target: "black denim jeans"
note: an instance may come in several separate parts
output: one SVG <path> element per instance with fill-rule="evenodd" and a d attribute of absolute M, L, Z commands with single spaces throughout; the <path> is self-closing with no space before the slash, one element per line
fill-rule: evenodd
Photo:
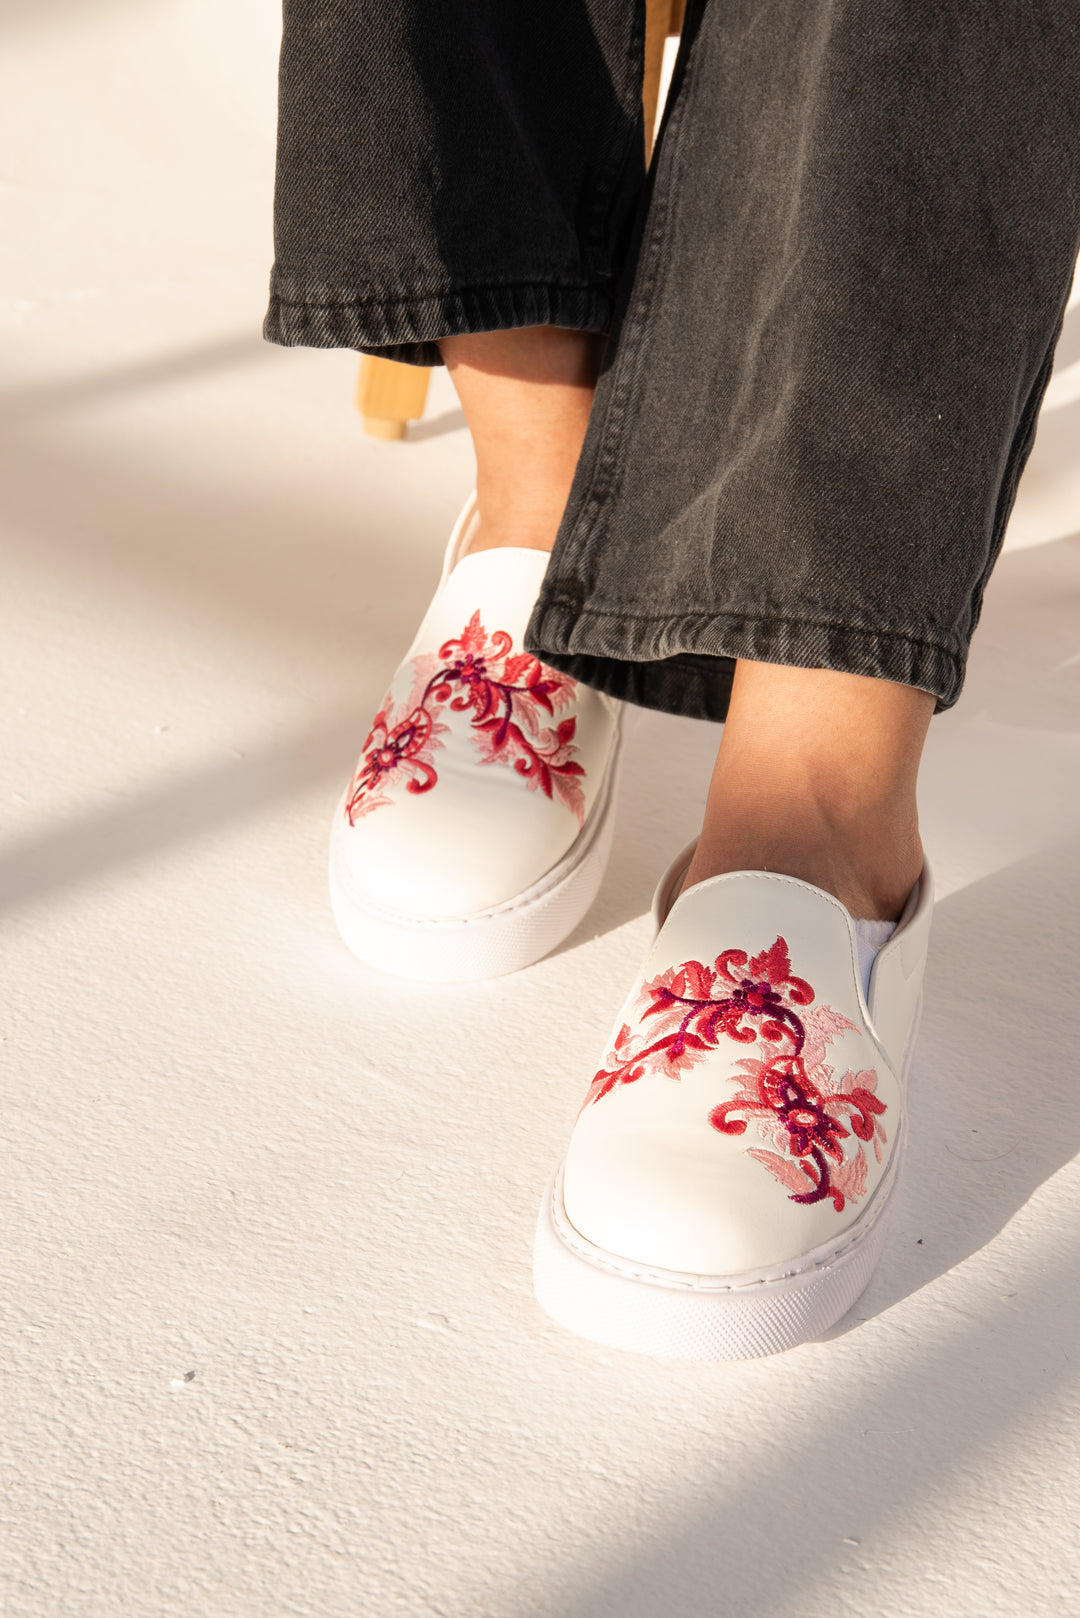
<path fill-rule="evenodd" d="M 969 643 L 1036 423 L 1080 239 L 1080 2 L 1053 0 L 691 0 L 661 140 L 646 177 L 640 109 L 644 0 L 285 0 L 274 271 L 266 335 L 277 343 L 351 347 L 417 363 L 437 363 L 440 337 L 540 323 L 610 333 L 600 386 L 569 504 L 529 633 L 529 647 L 548 662 L 622 698 L 694 716 L 724 717 L 735 657 L 874 675 L 929 690 L 946 707 L 959 695 Z"/>

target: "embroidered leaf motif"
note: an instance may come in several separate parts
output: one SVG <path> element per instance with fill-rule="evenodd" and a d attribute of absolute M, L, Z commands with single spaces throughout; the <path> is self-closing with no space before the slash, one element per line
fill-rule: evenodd
<path fill-rule="evenodd" d="M 715 983 L 715 973 L 698 961 L 691 961 L 684 964 L 673 979 L 672 988 L 677 995 L 701 1000 L 710 999 Z"/>
<path fill-rule="evenodd" d="M 479 656 L 483 654 L 487 641 L 487 636 L 481 620 L 479 608 L 473 614 L 457 642 L 447 642 L 440 649 L 440 657 L 446 659 L 451 653 L 451 648 L 456 647 L 469 656 Z"/>
<path fill-rule="evenodd" d="M 865 1194 L 867 1179 L 867 1161 L 861 1146 L 854 1157 L 842 1160 L 830 1170 L 830 1193 L 838 1211 L 843 1209 L 845 1197 L 853 1202 Z"/>
<path fill-rule="evenodd" d="M 827 1048 L 843 1032 L 854 1031 L 855 1026 L 850 1020 L 828 1005 L 819 1005 L 804 1013 L 801 1019 L 804 1032 L 803 1056 L 809 1068 L 816 1069 L 822 1066 Z"/>
<path fill-rule="evenodd" d="M 390 696 L 375 718 L 365 743 L 360 765 L 346 799 L 346 813 L 351 823 L 381 806 L 393 803 L 385 789 L 404 779 L 407 791 L 417 795 L 434 787 L 437 778 L 432 759 L 449 727 L 434 716 L 423 700 L 436 668 L 436 659 L 429 654 L 415 661 L 413 685 L 407 698 L 396 708 L 392 706 Z"/>
<path fill-rule="evenodd" d="M 349 824 L 376 808 L 393 803 L 387 790 L 402 782 L 410 793 L 428 792 L 439 780 L 432 760 L 449 728 L 436 717 L 440 710 L 468 715 L 480 761 L 511 767 L 531 789 L 565 805 L 582 825 L 586 803 L 581 783 L 586 771 L 576 758 L 576 717 L 566 715 L 553 726 L 546 722 L 574 700 L 576 681 L 547 668 L 528 653 L 512 653 L 512 637 L 501 629 L 489 637 L 477 609 L 458 638 L 443 642 L 437 659 L 429 654 L 414 661 L 414 688 L 407 703 L 393 710 L 390 696 L 372 726 L 345 802 Z"/>
<path fill-rule="evenodd" d="M 747 1155 L 762 1163 L 769 1171 L 797 1197 L 815 1188 L 815 1178 L 798 1162 L 782 1157 L 778 1153 L 760 1149 L 747 1148 Z"/>
<path fill-rule="evenodd" d="M 778 937 L 772 946 L 751 959 L 749 965 L 750 974 L 759 978 L 766 975 L 772 985 L 785 983 L 790 975 L 790 961 L 786 942 L 782 937 Z"/>
<path fill-rule="evenodd" d="M 887 1108 L 876 1094 L 877 1070 L 848 1071 L 840 1080 L 824 1058 L 834 1040 L 857 1026 L 831 1006 L 815 1005 L 813 987 L 792 973 L 787 941 L 781 937 L 751 958 L 745 950 L 725 950 L 716 958 L 714 971 L 695 959 L 667 969 L 643 985 L 635 1007 L 636 1027 L 624 1023 L 602 1069 L 596 1074 L 584 1105 L 592 1105 L 620 1085 L 637 1081 L 647 1072 L 678 1080 L 683 1071 L 706 1060 L 724 1038 L 756 1049 L 734 1063 L 736 1092 L 711 1110 L 710 1124 L 729 1138 L 744 1136 L 752 1119 L 759 1137 L 771 1146 L 743 1148 L 787 1188 L 792 1201 L 810 1205 L 830 1198 L 837 1212 L 866 1193 L 867 1163 L 862 1144 L 872 1142 L 878 1162 L 886 1135 L 880 1118 Z"/>

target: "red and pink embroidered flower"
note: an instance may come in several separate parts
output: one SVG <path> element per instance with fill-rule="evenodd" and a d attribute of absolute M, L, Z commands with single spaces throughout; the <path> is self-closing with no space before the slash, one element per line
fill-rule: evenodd
<path fill-rule="evenodd" d="M 582 824 L 585 806 L 580 780 L 586 772 L 575 759 L 576 717 L 556 717 L 573 699 L 577 683 L 549 669 L 528 653 L 512 654 L 512 637 L 503 630 L 489 636 L 477 610 L 459 638 L 446 641 L 434 655 L 415 659 L 413 688 L 406 702 L 394 709 L 389 698 L 375 718 L 347 796 L 345 813 L 350 823 L 392 800 L 385 790 L 404 781 L 407 791 L 417 794 L 432 790 L 438 778 L 433 759 L 449 729 L 438 714 L 467 713 L 481 762 L 510 765 L 529 787 L 565 804 Z"/>
<path fill-rule="evenodd" d="M 725 1135 L 743 1135 L 752 1119 L 765 1146 L 745 1149 L 788 1189 L 792 1201 L 811 1205 L 830 1197 L 837 1211 L 866 1193 L 867 1165 L 862 1143 L 872 1144 L 878 1163 L 886 1135 L 880 1119 L 887 1106 L 876 1096 L 877 1074 L 873 1069 L 838 1076 L 824 1058 L 833 1039 L 856 1026 L 828 1005 L 813 1006 L 814 991 L 806 981 L 792 974 L 786 941 L 779 936 L 771 947 L 750 959 L 745 950 L 725 950 L 710 968 L 694 960 L 662 973 L 644 986 L 637 1005 L 639 1028 L 623 1025 L 603 1068 L 595 1076 L 585 1106 L 596 1102 L 618 1085 L 636 1082 L 649 1071 L 678 1079 L 683 1070 L 702 1063 L 724 1038 L 756 1048 L 755 1055 L 737 1060 L 739 1091 L 711 1112 L 710 1125 Z M 856 1151 L 847 1157 L 843 1143 L 855 1135 Z"/>

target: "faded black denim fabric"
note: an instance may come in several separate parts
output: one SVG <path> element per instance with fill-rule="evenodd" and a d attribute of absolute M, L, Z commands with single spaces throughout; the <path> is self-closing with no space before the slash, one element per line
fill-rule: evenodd
<path fill-rule="evenodd" d="M 285 0 L 280 78 L 275 253 L 266 336 L 277 343 L 353 348 L 426 365 L 441 363 L 435 339 L 452 334 L 542 324 L 605 332 L 612 318 L 617 266 L 625 254 L 644 177 L 641 93 L 645 0 Z"/>
<path fill-rule="evenodd" d="M 386 10 L 367 4 L 296 6 L 286 8 L 274 294 L 266 334 L 277 341 L 351 346 L 427 362 L 440 335 L 543 322 L 611 332 L 602 379 L 570 501 L 527 639 L 544 660 L 624 699 L 696 716 L 724 717 L 735 657 L 856 672 L 925 688 L 945 707 L 959 695 L 970 638 L 1033 434 L 1080 239 L 1080 3 L 1068 0 L 691 0 L 663 134 L 646 184 L 640 171 L 641 4 L 618 0 L 406 0 Z"/>

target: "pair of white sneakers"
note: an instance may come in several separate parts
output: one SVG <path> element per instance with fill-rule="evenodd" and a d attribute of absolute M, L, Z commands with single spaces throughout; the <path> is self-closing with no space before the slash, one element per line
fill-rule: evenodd
<path fill-rule="evenodd" d="M 675 859 L 656 890 L 654 943 L 622 1010 L 540 1214 L 533 1257 L 536 1296 L 550 1316 L 578 1334 L 612 1346 L 686 1358 L 741 1359 L 782 1351 L 823 1333 L 850 1308 L 867 1283 L 881 1252 L 904 1152 L 904 1084 L 915 1035 L 932 905 L 928 871 L 864 982 L 854 921 L 837 899 L 806 882 L 757 871 L 722 875 L 679 893 L 692 848 Z M 524 632 L 547 565 L 547 554 L 527 549 L 467 550 L 478 518 L 471 500 L 451 535 L 439 589 L 374 721 L 333 825 L 330 866 L 331 899 L 342 936 L 362 961 L 388 972 L 429 981 L 467 981 L 520 970 L 572 933 L 598 892 L 611 844 L 620 736 L 619 704 L 542 664 L 523 649 Z"/>

